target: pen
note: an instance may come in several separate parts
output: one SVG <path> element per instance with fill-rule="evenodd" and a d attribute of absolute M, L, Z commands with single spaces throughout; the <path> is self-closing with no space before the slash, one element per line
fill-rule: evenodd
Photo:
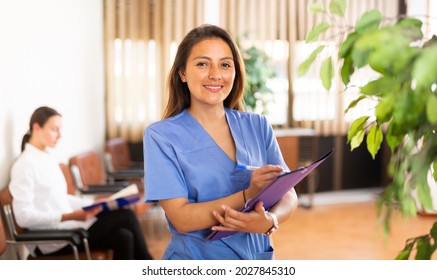
<path fill-rule="evenodd" d="M 254 166 L 239 164 L 238 163 L 236 167 L 240 169 L 249 170 L 255 170 L 261 168 L 259 167 Z"/>
<path fill-rule="evenodd" d="M 239 164 L 237 164 L 236 168 L 240 169 L 249 170 L 253 170 L 251 171 L 259 169 L 261 167 L 247 165 Z M 299 171 L 297 170 L 304 172 L 306 172 L 306 167 L 300 167 L 295 171 Z M 287 173 L 289 172 L 284 170 L 284 171 L 280 173 L 283 174 Z"/>

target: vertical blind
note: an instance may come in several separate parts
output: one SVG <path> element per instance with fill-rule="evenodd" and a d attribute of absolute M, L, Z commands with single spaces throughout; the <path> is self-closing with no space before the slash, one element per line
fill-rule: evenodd
<path fill-rule="evenodd" d="M 175 43 L 180 41 L 188 30 L 204 22 L 203 8 L 205 0 L 104 0 L 104 11 L 106 78 L 106 95 L 107 139 L 120 136 L 128 140 L 137 141 L 141 140 L 144 127 L 151 122 L 160 118 L 166 98 L 166 78 L 170 69 L 175 49 Z"/>

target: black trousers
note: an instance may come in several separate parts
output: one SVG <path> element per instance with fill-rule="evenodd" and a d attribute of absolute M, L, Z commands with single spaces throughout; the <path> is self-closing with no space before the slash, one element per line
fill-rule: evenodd
<path fill-rule="evenodd" d="M 103 212 L 97 215 L 98 220 L 88 229 L 89 234 L 89 238 L 88 238 L 90 249 L 112 249 L 114 259 L 121 260 L 151 260 L 152 258 L 148 250 L 140 224 L 134 212 L 129 209 L 121 209 L 113 211 Z M 70 246 L 67 246 L 57 251 L 47 255 L 60 255 L 73 252 Z M 41 252 L 36 251 L 37 255 Z"/>

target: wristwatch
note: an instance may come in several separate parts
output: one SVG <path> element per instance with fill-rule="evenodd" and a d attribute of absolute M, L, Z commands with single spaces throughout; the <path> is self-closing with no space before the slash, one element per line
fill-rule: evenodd
<path fill-rule="evenodd" d="M 278 228 L 279 230 L 279 225 L 278 220 L 275 214 L 270 212 L 266 211 L 266 214 L 270 216 L 271 217 L 273 221 L 273 226 L 264 234 L 267 236 L 271 236 Z"/>

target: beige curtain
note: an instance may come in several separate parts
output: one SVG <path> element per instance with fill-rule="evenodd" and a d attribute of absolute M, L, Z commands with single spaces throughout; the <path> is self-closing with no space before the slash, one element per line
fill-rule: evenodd
<path fill-rule="evenodd" d="M 219 18 L 217 24 L 225 28 L 236 38 L 245 38 L 243 43 L 247 45 L 256 44 L 262 47 L 264 43 L 279 40 L 286 42 L 288 92 L 287 126 L 307 127 L 315 129 L 319 135 L 327 135 L 344 134 L 348 126 L 344 119 L 343 108 L 348 101 L 343 98 L 341 94 L 326 94 L 326 102 L 321 102 L 313 108 L 316 112 L 325 112 L 328 103 L 335 108 L 335 118 L 326 121 L 322 117 L 308 120 L 302 119 L 296 121 L 292 107 L 301 106 L 295 101 L 294 86 L 296 75 L 297 61 L 295 50 L 310 29 L 323 19 L 321 15 L 314 15 L 307 12 L 308 5 L 318 0 L 104 0 L 104 16 L 105 42 L 107 139 L 120 136 L 131 141 L 141 141 L 144 128 L 152 122 L 160 119 L 167 98 L 166 87 L 166 80 L 177 45 L 186 33 L 192 28 L 208 21 L 204 12 L 218 9 Z M 350 0 L 347 17 L 352 25 L 364 11 L 377 7 L 389 17 L 396 17 L 398 0 L 370 0 L 366 1 Z M 337 88 L 333 91 L 340 92 L 342 88 Z"/>
<path fill-rule="evenodd" d="M 204 0 L 104 0 L 104 30 L 106 73 L 106 97 L 107 139 L 120 136 L 131 141 L 141 141 L 144 128 L 152 122 L 158 120 L 161 116 L 166 98 L 166 78 L 171 66 L 176 46 L 188 30 L 204 22 Z"/>
<path fill-rule="evenodd" d="M 320 108 L 314 108 L 315 113 L 327 111 L 326 106 L 335 106 L 335 115 L 334 119 L 327 120 L 322 117 L 311 120 L 295 120 L 293 109 L 294 95 L 293 91 L 298 61 L 295 56 L 297 47 L 305 38 L 305 36 L 315 25 L 323 20 L 322 14 L 315 15 L 307 12 L 308 4 L 322 1 L 326 5 L 330 2 L 325 0 L 221 0 L 221 13 L 220 24 L 236 37 L 245 37 L 247 42 L 251 42 L 283 40 L 288 41 L 288 69 L 289 95 L 287 123 L 285 126 L 304 127 L 315 129 L 319 135 L 331 135 L 344 134 L 347 130 L 347 124 L 344 119 L 344 108 L 347 104 L 342 94 L 328 94 L 323 97 L 327 102 L 320 102 Z M 365 11 L 376 8 L 383 12 L 385 16 L 393 18 L 398 15 L 398 0 L 349 0 L 346 18 L 349 24 L 354 24 L 360 15 Z M 337 93 L 344 90 L 338 86 L 333 91 Z M 307 102 L 311 102 L 310 97 Z"/>

